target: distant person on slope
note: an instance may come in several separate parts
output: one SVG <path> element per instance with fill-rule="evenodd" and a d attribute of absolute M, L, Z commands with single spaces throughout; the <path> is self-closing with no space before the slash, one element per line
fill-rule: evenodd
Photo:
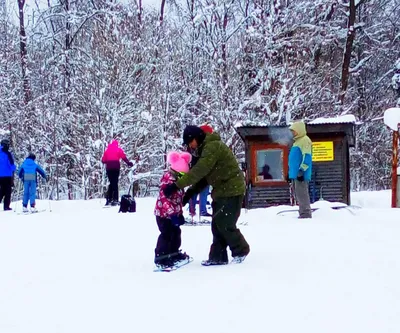
<path fill-rule="evenodd" d="M 243 173 L 240 169 L 235 157 L 232 152 L 226 144 L 222 142 L 220 137 L 216 132 L 209 134 L 205 133 L 200 127 L 190 125 L 185 128 L 183 135 L 183 144 L 188 146 L 193 150 L 197 149 L 199 158 L 197 162 L 190 171 L 175 182 L 165 187 L 164 192 L 167 198 L 172 196 L 175 192 L 188 186 L 192 185 L 185 194 L 183 201 L 183 206 L 197 193 L 207 185 L 211 185 L 213 189 L 211 194 L 213 199 L 212 206 L 213 211 L 211 228 L 213 236 L 213 241 L 211 245 L 208 260 L 203 261 L 202 265 L 206 266 L 215 265 L 223 265 L 228 263 L 227 247 L 229 246 L 233 258 L 232 263 L 242 263 L 250 251 L 249 245 L 236 225 L 240 214 L 245 191 L 245 184 Z"/>
<path fill-rule="evenodd" d="M 121 159 L 130 167 L 134 166 L 132 162 L 128 160 L 123 150 L 119 145 L 118 140 L 113 140 L 107 147 L 103 155 L 102 159 L 102 163 L 106 165 L 106 171 L 108 179 L 110 183 L 108 189 L 106 197 L 106 206 L 110 205 L 114 206 L 118 205 L 119 199 L 118 186 L 120 170 L 120 161 Z"/>
<path fill-rule="evenodd" d="M 11 196 L 13 184 L 13 179 L 16 168 L 13 157 L 9 149 L 10 145 L 10 141 L 7 139 L 3 139 L 0 144 L 0 203 L 4 198 L 4 211 L 8 211 L 12 209 L 10 208 L 11 200 Z"/>
<path fill-rule="evenodd" d="M 198 195 L 197 193 L 189 200 L 189 207 L 190 215 L 195 216 L 196 214 L 196 205 L 197 197 L 199 197 L 199 203 L 200 215 L 204 217 L 211 217 L 212 215 L 208 213 L 207 208 L 207 204 L 208 196 L 210 192 L 210 186 L 207 184 L 201 191 Z M 190 166 L 191 169 L 197 162 L 199 158 L 197 154 L 197 150 L 193 150 L 189 147 L 187 148 L 192 155 L 192 160 Z M 213 128 L 207 123 L 204 124 L 199 127 L 206 133 L 210 134 L 213 132 Z"/>
<path fill-rule="evenodd" d="M 167 161 L 169 165 L 169 169 L 164 174 L 161 179 L 160 191 L 158 196 L 154 213 L 156 217 L 157 224 L 160 231 L 155 251 L 155 264 L 161 268 L 173 266 L 177 262 L 188 259 L 188 255 L 179 251 L 181 244 L 181 231 L 180 226 L 185 223 L 182 207 L 182 202 L 184 194 L 184 190 L 176 190 L 171 196 L 166 197 L 163 190 L 170 184 L 172 184 L 189 171 L 189 164 L 192 158 L 190 153 L 185 152 L 181 153 L 177 152 L 170 152 L 167 156 Z"/>
<path fill-rule="evenodd" d="M 38 211 L 35 204 L 36 199 L 37 177 L 38 172 L 46 181 L 47 177 L 46 174 L 42 167 L 35 162 L 36 156 L 32 153 L 30 153 L 23 163 L 19 169 L 18 174 L 19 178 L 23 181 L 24 186 L 23 203 L 23 212 L 28 212 L 27 204 L 29 200 L 32 213 Z"/>
<path fill-rule="evenodd" d="M 304 122 L 295 122 L 289 128 L 293 135 L 294 143 L 290 150 L 288 162 L 289 166 L 289 180 L 293 182 L 296 200 L 299 206 L 299 218 L 311 218 L 312 216 L 310 204 L 309 187 L 309 181 L 311 180 L 312 168 L 312 142 L 308 136 L 307 137 L 306 128 Z"/>

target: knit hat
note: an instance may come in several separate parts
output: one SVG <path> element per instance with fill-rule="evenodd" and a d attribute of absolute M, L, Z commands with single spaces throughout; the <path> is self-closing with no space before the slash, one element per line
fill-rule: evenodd
<path fill-rule="evenodd" d="M 195 139 L 199 145 L 204 141 L 205 137 L 205 133 L 200 127 L 192 125 L 188 125 L 184 130 L 183 135 L 183 145 L 187 145 Z"/>
<path fill-rule="evenodd" d="M 31 153 L 30 152 L 27 158 L 30 159 L 35 160 L 36 158 L 35 154 Z"/>
<path fill-rule="evenodd" d="M 8 150 L 10 146 L 10 141 L 7 139 L 2 139 L 0 145 L 2 146 L 4 151 L 8 151 Z"/>
<path fill-rule="evenodd" d="M 170 165 L 171 169 L 172 169 L 177 172 L 182 172 L 187 173 L 189 170 L 189 164 L 192 158 L 191 154 L 186 152 L 178 152 L 172 151 L 167 154 L 167 161 Z"/>
<path fill-rule="evenodd" d="M 207 123 L 203 124 L 199 127 L 206 133 L 209 134 L 213 133 L 213 128 Z"/>

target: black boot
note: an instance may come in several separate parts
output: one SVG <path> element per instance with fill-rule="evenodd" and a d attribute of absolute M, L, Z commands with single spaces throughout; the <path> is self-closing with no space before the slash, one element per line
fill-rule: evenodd
<path fill-rule="evenodd" d="M 176 262 L 185 261 L 190 259 L 190 256 L 184 252 L 182 253 L 181 251 L 174 257 L 173 258 Z"/>
<path fill-rule="evenodd" d="M 210 266 L 223 265 L 227 265 L 228 263 L 227 261 L 223 261 L 209 260 L 205 260 L 201 262 L 201 265 L 206 266 Z"/>

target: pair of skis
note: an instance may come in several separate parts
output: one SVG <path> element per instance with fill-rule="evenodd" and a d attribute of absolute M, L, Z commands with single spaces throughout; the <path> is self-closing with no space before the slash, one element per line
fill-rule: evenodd
<path fill-rule="evenodd" d="M 335 210 L 339 210 L 344 209 L 348 211 L 353 215 L 357 215 L 355 211 L 353 210 L 357 210 L 362 208 L 361 207 L 352 205 L 339 204 L 339 205 L 323 207 L 317 207 L 311 208 L 311 211 L 314 212 L 322 208 L 322 209 L 327 208 Z M 294 208 L 292 209 L 288 209 L 277 212 L 276 215 L 281 216 L 283 216 L 290 215 L 290 214 L 298 212 L 299 210 L 298 208 Z"/>
<path fill-rule="evenodd" d="M 34 211 L 30 211 L 30 210 L 26 212 L 20 211 L 21 212 L 16 212 L 17 215 L 28 215 L 35 214 L 43 212 L 47 211 L 45 210 L 47 209 L 42 209 L 40 210 Z"/>
<path fill-rule="evenodd" d="M 204 218 L 198 221 L 196 221 L 192 218 L 193 219 L 185 219 L 185 223 L 184 226 L 207 226 L 211 225 L 211 219 L 208 219 Z"/>

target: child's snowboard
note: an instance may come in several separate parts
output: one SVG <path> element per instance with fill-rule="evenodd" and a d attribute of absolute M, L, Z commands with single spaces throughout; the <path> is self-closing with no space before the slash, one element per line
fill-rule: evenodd
<path fill-rule="evenodd" d="M 184 266 L 192 262 L 193 260 L 193 258 L 191 257 L 188 259 L 180 261 L 172 266 L 161 268 L 162 267 L 157 267 L 152 271 L 157 272 L 170 272 L 175 271 Z"/>

